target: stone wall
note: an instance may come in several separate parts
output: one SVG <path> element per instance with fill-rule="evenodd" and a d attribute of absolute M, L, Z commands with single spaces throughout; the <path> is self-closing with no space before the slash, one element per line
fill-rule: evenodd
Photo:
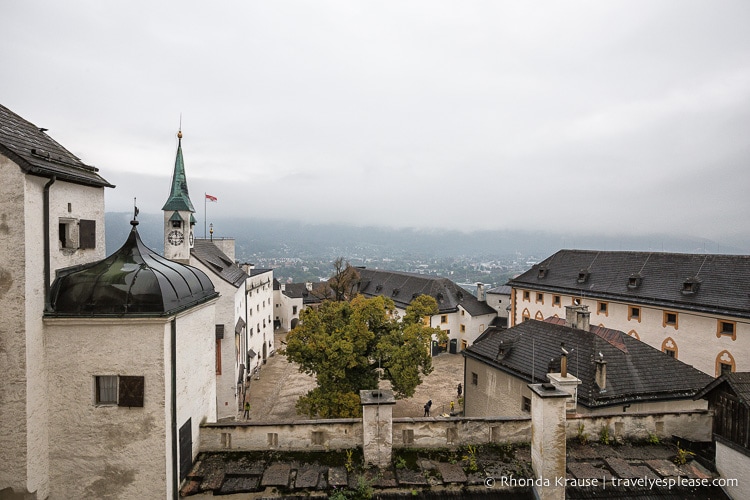
<path fill-rule="evenodd" d="M 201 427 L 200 451 L 253 450 L 275 449 L 293 451 L 324 451 L 330 449 L 344 449 L 362 446 L 362 421 L 358 419 L 301 420 L 270 423 L 248 422 L 206 424 Z M 522 443 L 531 441 L 531 417 L 505 417 L 483 418 L 457 417 L 446 418 L 436 417 L 414 418 L 393 418 L 393 448 L 445 448 L 488 443 Z M 577 437 L 578 424 L 582 423 L 591 440 L 597 439 L 601 428 L 607 424 L 612 434 L 630 440 L 646 439 L 649 432 L 663 438 L 669 438 L 674 435 L 697 441 L 709 441 L 711 437 L 711 414 L 707 411 L 651 414 L 623 414 L 619 413 L 595 417 L 583 416 L 568 417 L 566 424 L 566 434 L 569 439 Z"/>
<path fill-rule="evenodd" d="M 200 450 L 205 452 L 233 450 L 240 451 L 277 449 L 287 451 L 325 451 L 331 449 L 341 449 L 362 447 L 362 421 L 358 419 L 328 419 L 326 420 L 308 420 L 284 421 L 269 423 L 242 422 L 236 423 L 211 423 L 202 425 L 200 435 Z"/>

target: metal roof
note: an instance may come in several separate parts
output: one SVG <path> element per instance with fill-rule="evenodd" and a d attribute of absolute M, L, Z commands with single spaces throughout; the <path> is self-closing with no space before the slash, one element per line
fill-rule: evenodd
<path fill-rule="evenodd" d="M 137 231 L 137 221 L 132 221 L 133 227 L 124 245 L 110 256 L 100 261 L 70 268 L 59 271 L 50 291 L 50 309 L 45 312 L 45 316 L 62 317 L 160 316 L 172 314 L 207 301 L 218 296 L 209 277 L 199 269 L 172 261 L 161 256 L 144 245 Z"/>

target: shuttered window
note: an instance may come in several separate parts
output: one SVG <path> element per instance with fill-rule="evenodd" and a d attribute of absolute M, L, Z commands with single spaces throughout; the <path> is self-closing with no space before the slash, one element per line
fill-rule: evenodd
<path fill-rule="evenodd" d="M 119 376 L 119 393 L 118 406 L 135 407 L 144 407 L 144 376 Z"/>
<path fill-rule="evenodd" d="M 81 219 L 79 222 L 79 248 L 84 249 L 91 249 L 96 248 L 96 220 L 87 220 Z"/>
<path fill-rule="evenodd" d="M 105 376 L 95 376 L 95 404 L 100 405 L 115 405 L 125 407 L 144 407 L 144 376 L 128 376 L 106 375 Z"/>

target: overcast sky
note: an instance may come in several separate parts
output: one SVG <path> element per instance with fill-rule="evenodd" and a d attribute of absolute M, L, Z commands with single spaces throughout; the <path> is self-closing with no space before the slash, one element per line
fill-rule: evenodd
<path fill-rule="evenodd" d="M 678 233 L 722 240 L 750 233 L 750 1 L 735 1 L 400 1 L 128 2 L 7 0 L 0 2 L 0 94 L 4 105 L 39 126 L 118 187 L 106 194 L 107 211 L 130 211 L 135 197 L 142 212 L 159 212 L 167 196 L 182 115 L 183 149 L 191 197 L 202 221 L 204 192 L 219 198 L 209 209 L 210 214 L 403 227 L 562 230 L 574 224 L 580 231 L 613 234 Z"/>

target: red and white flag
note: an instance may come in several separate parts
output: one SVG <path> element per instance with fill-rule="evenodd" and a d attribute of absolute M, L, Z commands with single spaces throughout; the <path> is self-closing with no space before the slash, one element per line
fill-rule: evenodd
<path fill-rule="evenodd" d="M 205 197 L 208 201 L 212 202 L 216 202 L 218 201 L 217 197 L 207 194 L 205 194 Z"/>

